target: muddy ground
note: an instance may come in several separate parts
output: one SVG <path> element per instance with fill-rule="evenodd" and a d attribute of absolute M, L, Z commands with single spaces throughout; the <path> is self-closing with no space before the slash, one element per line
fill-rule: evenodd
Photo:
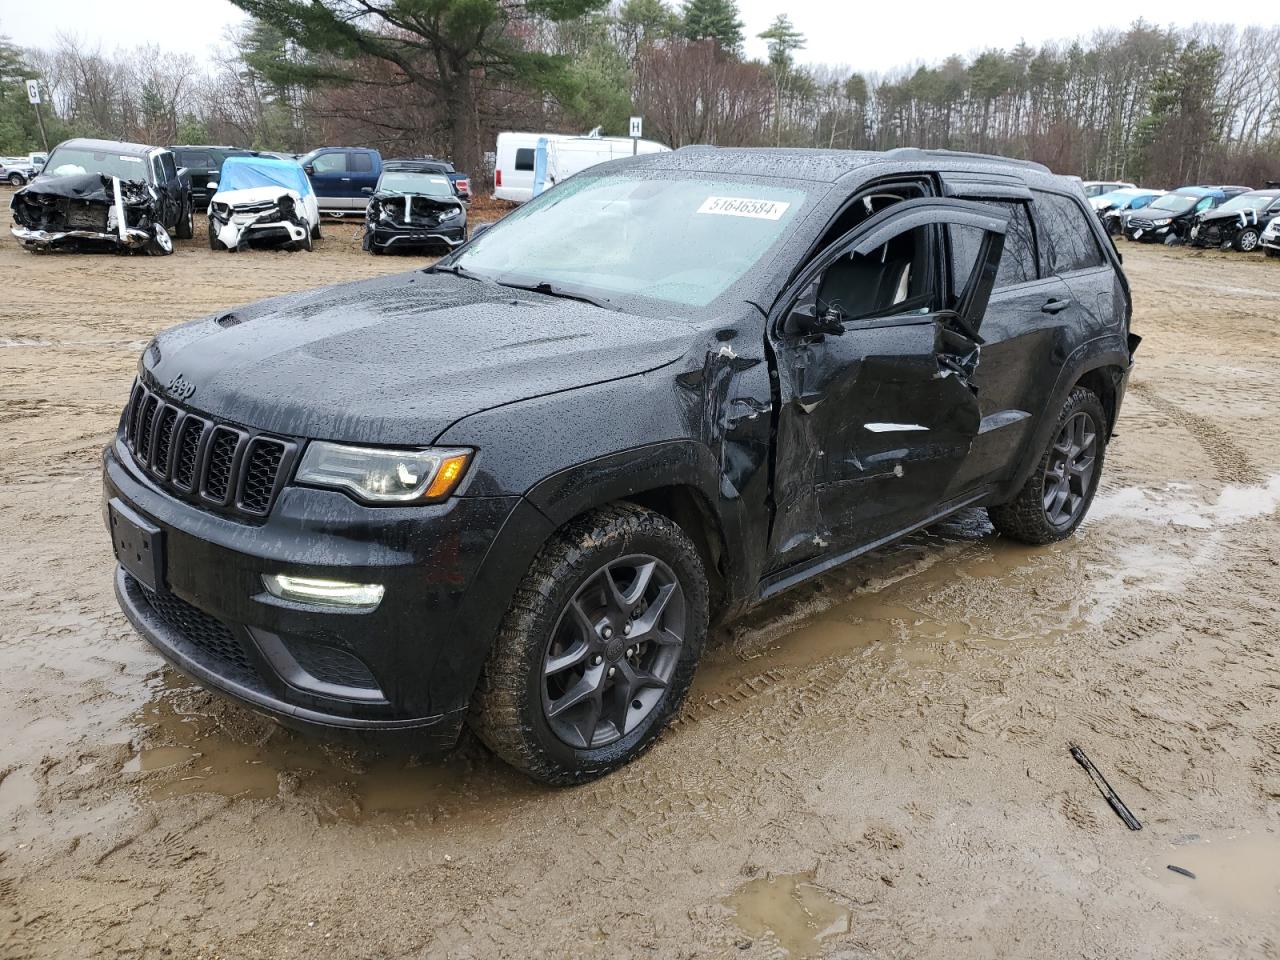
<path fill-rule="evenodd" d="M 0 241 L 0 722 L 0 957 L 240 958 L 737 957 L 745 958 L 1280 957 L 1280 430 L 1280 262 L 1233 254 L 1124 246 L 1144 346 L 1092 517 L 1076 537 L 1052 548 L 1030 549 L 994 537 L 982 513 L 974 511 L 779 599 L 717 635 L 681 719 L 639 763 L 583 789 L 543 790 L 506 770 L 469 739 L 446 761 L 361 752 L 296 736 L 191 687 L 129 630 L 111 595 L 112 558 L 99 514 L 98 452 L 114 428 L 142 345 L 159 327 L 265 295 L 415 266 L 416 260 L 362 255 L 351 224 L 329 226 L 315 253 L 212 254 L 199 242 L 181 242 L 174 257 L 34 256 Z M 1145 825 L 1127 831 L 1067 751 L 1079 742 Z"/>

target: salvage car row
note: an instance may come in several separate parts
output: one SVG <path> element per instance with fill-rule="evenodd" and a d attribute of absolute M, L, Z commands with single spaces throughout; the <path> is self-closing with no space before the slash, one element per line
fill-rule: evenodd
<path fill-rule="evenodd" d="M 1169 191 L 1123 185 L 1089 199 L 1109 235 L 1139 242 L 1160 242 L 1169 245 L 1184 244 L 1249 252 L 1262 248 L 1270 256 L 1279 256 L 1280 183 L 1269 183 L 1267 189 L 1255 190 L 1242 186 L 1220 185 L 1193 185 Z"/>
<path fill-rule="evenodd" d="M 376 151 L 348 148 L 321 148 L 297 159 L 289 155 L 210 147 L 170 148 L 95 139 L 73 139 L 58 145 L 39 169 L 31 168 L 11 201 L 12 233 L 27 249 L 40 253 L 56 249 L 101 250 L 165 255 L 173 252 L 172 238 L 189 239 L 194 235 L 194 210 L 207 204 L 209 245 L 211 250 L 242 250 L 261 244 L 308 251 L 321 236 L 321 213 L 339 217 L 362 210 L 366 218 L 365 249 L 377 254 L 388 249 L 453 249 L 467 240 L 466 199 L 470 197 L 469 180 L 446 162 L 431 158 L 383 161 Z M 354 169 L 367 167 L 373 178 L 355 176 Z M 332 172 L 350 170 L 352 177 L 331 177 Z"/>

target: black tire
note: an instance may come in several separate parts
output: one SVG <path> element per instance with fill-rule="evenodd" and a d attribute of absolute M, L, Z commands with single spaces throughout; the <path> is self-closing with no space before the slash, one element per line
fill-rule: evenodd
<path fill-rule="evenodd" d="M 312 240 L 318 240 L 322 239 L 321 228 L 320 223 L 318 222 L 311 228 L 311 234 Z"/>
<path fill-rule="evenodd" d="M 1028 544 L 1045 544 L 1062 540 L 1071 535 L 1084 519 L 1097 489 L 1104 463 L 1107 431 L 1106 413 L 1098 396 L 1086 388 L 1077 386 L 1072 390 L 1055 423 L 1050 441 L 1035 470 L 1014 499 L 1004 504 L 988 506 L 987 511 L 994 528 L 1003 535 Z M 1049 484 L 1059 486 L 1061 473 L 1057 472 L 1057 461 L 1062 455 L 1060 444 L 1064 431 L 1082 415 L 1088 420 L 1093 438 L 1092 467 L 1086 482 L 1078 492 L 1079 502 L 1073 506 L 1068 519 L 1054 518 L 1046 501 L 1050 495 Z"/>
<path fill-rule="evenodd" d="M 180 212 L 179 220 L 175 227 L 175 236 L 177 239 L 188 240 L 194 238 L 194 228 L 193 207 L 189 201 Z"/>
<path fill-rule="evenodd" d="M 15 187 L 20 187 L 26 182 L 24 177 L 19 173 L 15 172 L 8 175 L 8 182 Z"/>
<path fill-rule="evenodd" d="M 218 239 L 212 220 L 208 224 L 208 240 L 210 250 L 219 251 L 225 249 L 224 244 Z"/>
<path fill-rule="evenodd" d="M 1265 249 L 1266 256 L 1272 258 L 1280 257 L 1280 250 L 1273 249 L 1269 247 Z"/>
<path fill-rule="evenodd" d="M 1235 250 L 1242 252 L 1252 252 L 1256 250 L 1259 244 L 1260 235 L 1260 231 L 1253 227 L 1246 227 L 1239 232 L 1234 241 Z"/>
<path fill-rule="evenodd" d="M 518 588 L 498 632 L 472 702 L 468 723 L 480 739 L 499 757 L 536 780 L 561 786 L 593 780 L 631 761 L 650 746 L 683 703 L 705 642 L 708 616 L 708 588 L 702 563 L 695 545 L 677 524 L 658 514 L 630 504 L 616 504 L 595 510 L 567 524 L 544 545 Z M 623 565 L 637 558 L 656 560 L 669 587 L 676 583 L 680 605 L 641 600 L 639 607 L 651 602 L 661 625 L 657 631 L 668 634 L 667 614 L 675 609 L 684 642 L 672 648 L 664 668 L 670 674 L 633 728 L 627 729 L 631 708 L 640 709 L 639 688 L 613 680 L 615 664 L 621 671 L 633 648 L 603 656 L 582 654 L 580 666 L 596 671 L 597 701 L 621 694 L 622 725 L 616 725 L 599 705 L 587 729 L 604 732 L 598 746 L 572 745 L 553 726 L 548 689 L 554 675 L 548 663 L 557 656 L 558 632 L 565 626 L 583 628 L 570 611 L 575 600 L 580 614 L 592 587 L 611 565 Z M 606 626 L 589 635 L 592 642 L 609 641 L 609 648 L 635 643 L 609 631 L 607 609 L 595 622 Z M 665 648 L 636 644 L 635 662 Z M 639 625 L 647 618 L 633 610 L 629 616 Z M 652 574 L 648 584 L 658 583 L 659 574 Z M 633 677 L 631 669 L 619 675 Z"/>
<path fill-rule="evenodd" d="M 163 225 L 155 222 L 152 226 L 152 235 L 145 245 L 145 250 L 148 255 L 157 256 L 164 256 L 171 255 L 174 251 L 173 242 Z"/>

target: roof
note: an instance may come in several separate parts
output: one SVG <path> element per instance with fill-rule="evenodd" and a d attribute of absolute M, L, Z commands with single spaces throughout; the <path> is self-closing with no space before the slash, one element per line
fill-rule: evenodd
<path fill-rule="evenodd" d="M 883 152 L 802 148 L 724 148 L 709 146 L 688 146 L 675 151 L 641 155 L 620 161 L 638 168 L 670 170 L 834 182 L 860 168 L 883 163 L 919 163 L 934 167 L 950 166 L 986 170 L 993 172 L 1051 174 L 1047 167 L 1033 162 L 981 154 L 910 148 L 899 148 Z"/>
<path fill-rule="evenodd" d="M 89 138 L 72 138 L 57 145 L 96 151 L 130 155 L 143 156 L 159 148 L 153 145 L 128 142 Z"/>
<path fill-rule="evenodd" d="M 262 156 L 230 156 L 223 163 L 219 187 L 221 192 L 261 186 L 278 186 L 295 191 L 301 196 L 307 196 L 312 190 L 310 183 L 300 165 L 294 161 Z"/>
<path fill-rule="evenodd" d="M 430 159 L 395 159 L 383 161 L 382 167 L 384 171 L 403 172 L 446 173 L 454 172 L 452 165 L 445 161 Z"/>

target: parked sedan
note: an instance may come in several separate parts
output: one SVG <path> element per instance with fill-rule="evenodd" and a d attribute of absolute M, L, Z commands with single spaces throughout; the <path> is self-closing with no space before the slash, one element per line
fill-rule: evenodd
<path fill-rule="evenodd" d="M 366 211 L 366 223 L 363 245 L 365 250 L 378 255 L 388 249 L 435 248 L 452 249 L 466 241 L 467 219 L 465 204 L 456 196 L 449 177 L 435 169 L 440 164 L 429 161 L 387 161 L 372 192 Z"/>
<path fill-rule="evenodd" d="M 1262 232 L 1271 220 L 1280 214 L 1280 189 L 1246 192 L 1231 198 L 1219 206 L 1197 215 L 1189 233 L 1190 244 L 1197 246 L 1218 246 L 1224 249 L 1233 248 L 1242 252 L 1250 252 L 1257 249 Z"/>
<path fill-rule="evenodd" d="M 1126 220 L 1131 212 L 1145 208 L 1160 197 L 1165 195 L 1166 191 L 1144 188 L 1122 188 L 1090 199 L 1089 203 L 1097 213 L 1109 235 L 1115 236 L 1123 233 Z"/>

